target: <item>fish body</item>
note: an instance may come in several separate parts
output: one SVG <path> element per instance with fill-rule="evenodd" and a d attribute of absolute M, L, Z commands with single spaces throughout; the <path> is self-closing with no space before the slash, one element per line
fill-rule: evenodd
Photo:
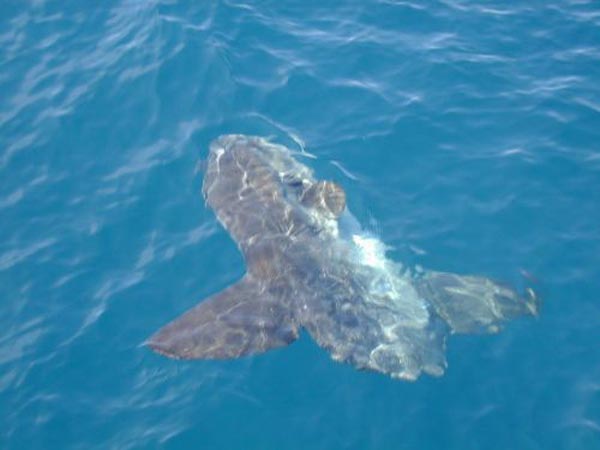
<path fill-rule="evenodd" d="M 537 300 L 531 289 L 522 295 L 485 277 L 424 270 L 415 272 L 388 258 L 385 243 L 363 230 L 347 208 L 345 192 L 337 183 L 318 179 L 292 150 L 259 137 L 226 134 L 211 143 L 203 185 L 203 195 L 221 223 L 238 245 L 247 266 L 246 274 L 238 282 L 208 298 L 158 331 L 147 343 L 152 349 L 168 357 L 191 359 L 226 359 L 264 352 L 294 342 L 302 328 L 336 360 L 350 363 L 359 369 L 371 369 L 400 379 L 413 380 L 423 373 L 440 376 L 446 368 L 446 338 L 453 333 L 497 332 L 505 321 L 518 316 L 537 313 Z"/>

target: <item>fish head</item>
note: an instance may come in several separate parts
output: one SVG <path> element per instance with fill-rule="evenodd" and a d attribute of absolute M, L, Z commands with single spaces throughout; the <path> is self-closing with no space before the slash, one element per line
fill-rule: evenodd
<path fill-rule="evenodd" d="M 257 233 L 267 231 L 270 225 L 286 230 L 293 228 L 299 229 L 304 222 L 314 228 L 331 230 L 337 228 L 337 220 L 345 210 L 346 196 L 342 187 L 333 181 L 315 179 L 312 169 L 301 162 L 300 158 L 303 154 L 271 142 L 264 138 L 238 135 L 224 135 L 211 143 L 203 189 L 207 202 L 216 212 L 219 218 L 230 232 L 234 228 L 248 227 Z M 262 231 L 258 229 L 262 223 Z M 241 215 L 244 219 L 237 219 Z"/>

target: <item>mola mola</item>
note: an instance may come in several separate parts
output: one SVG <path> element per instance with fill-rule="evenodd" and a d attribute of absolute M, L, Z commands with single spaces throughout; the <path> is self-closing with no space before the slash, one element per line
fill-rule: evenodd
<path fill-rule="evenodd" d="M 247 271 L 241 280 L 207 299 L 161 329 L 149 339 L 148 345 L 157 352 L 172 358 L 199 359 L 236 358 L 287 345 L 297 338 L 302 328 L 336 360 L 348 362 L 358 368 L 375 370 L 401 379 L 414 380 L 423 372 L 439 377 L 446 369 L 445 348 L 447 336 L 454 333 L 496 332 L 507 319 L 524 314 L 537 314 L 537 300 L 532 290 L 527 289 L 524 295 L 484 277 L 423 270 L 411 270 L 387 258 L 385 245 L 361 228 L 357 221 L 347 210 L 345 191 L 335 182 L 316 179 L 311 169 L 297 160 L 292 150 L 259 137 L 228 134 L 213 141 L 210 148 L 202 190 L 207 203 L 215 212 L 218 219 L 236 242 L 245 259 Z"/>

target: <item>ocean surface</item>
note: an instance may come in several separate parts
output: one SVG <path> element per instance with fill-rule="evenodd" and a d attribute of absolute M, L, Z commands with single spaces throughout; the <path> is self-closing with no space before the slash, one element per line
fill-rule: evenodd
<path fill-rule="evenodd" d="M 532 449 L 600 449 L 600 3 L 590 0 L 517 2 L 460 0 L 302 1 L 197 1 L 121 0 L 85 1 L 1 0 L 0 5 L 0 449 Z M 496 336 L 452 336 L 448 343 L 448 371 L 441 379 L 424 376 L 411 384 L 335 362 L 305 334 L 288 348 L 234 361 L 173 361 L 153 353 L 142 344 L 149 335 L 200 300 L 237 280 L 244 273 L 243 257 L 201 199 L 202 163 L 211 140 L 226 132 L 260 135 L 318 157 L 307 161 L 320 177 L 337 180 L 347 192 L 349 207 L 364 227 L 390 246 L 390 257 L 411 266 L 493 277 L 517 287 L 533 286 L 544 301 L 539 317 L 515 320 Z"/>

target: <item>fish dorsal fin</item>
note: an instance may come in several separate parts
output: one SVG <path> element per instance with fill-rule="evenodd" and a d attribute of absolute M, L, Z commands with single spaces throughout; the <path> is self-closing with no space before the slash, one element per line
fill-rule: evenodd
<path fill-rule="evenodd" d="M 169 357 L 188 359 L 218 359 L 235 358 L 246 355 L 260 353 L 273 348 L 284 346 L 294 341 L 298 335 L 298 328 L 293 319 L 291 310 L 285 299 L 277 298 L 259 281 L 250 275 L 245 275 L 239 282 L 208 298 L 161 329 L 149 339 L 148 344 L 155 351 Z"/>
<path fill-rule="evenodd" d="M 539 300 L 532 289 L 527 289 L 524 296 L 508 287 L 481 276 L 461 275 L 442 272 L 429 271 L 417 280 L 416 286 L 420 294 L 430 302 L 436 312 L 451 328 L 454 333 L 493 333 L 498 332 L 506 321 L 512 318 L 528 314 L 536 315 L 539 307 Z"/>
<path fill-rule="evenodd" d="M 309 187 L 301 194 L 300 201 L 304 206 L 313 208 L 332 217 L 339 217 L 345 209 L 346 201 L 345 191 L 338 184 L 331 181 L 326 181 L 320 180 Z"/>

